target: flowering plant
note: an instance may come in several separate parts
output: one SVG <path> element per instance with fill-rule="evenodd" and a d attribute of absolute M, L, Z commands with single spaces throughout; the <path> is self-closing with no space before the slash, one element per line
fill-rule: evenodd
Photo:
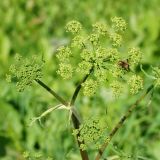
<path fill-rule="evenodd" d="M 153 79 L 154 83 L 146 91 L 128 110 L 113 129 L 109 135 L 105 134 L 106 130 L 106 126 L 102 126 L 98 119 L 90 119 L 82 123 L 79 115 L 76 109 L 75 104 L 76 99 L 82 87 L 85 96 L 94 96 L 98 89 L 98 87 L 105 83 L 112 91 L 114 96 L 118 98 L 124 90 L 124 84 L 128 86 L 130 95 L 139 94 L 139 91 L 144 89 L 144 81 L 142 75 L 136 73 L 135 68 L 140 65 L 143 56 L 141 50 L 137 47 L 127 48 L 126 54 L 124 54 L 123 41 L 124 33 L 127 28 L 125 20 L 120 17 L 113 17 L 111 20 L 111 25 L 102 22 L 98 22 L 92 25 L 92 29 L 90 33 L 86 32 L 84 28 L 80 22 L 74 20 L 67 23 L 66 28 L 65 26 L 66 31 L 72 34 L 71 42 L 66 46 L 61 46 L 57 51 L 56 56 L 59 61 L 59 68 L 57 72 L 64 80 L 70 79 L 78 74 L 82 75 L 83 77 L 79 82 L 75 89 L 70 101 L 66 101 L 58 94 L 43 82 L 41 81 L 42 75 L 42 69 L 44 65 L 44 60 L 33 56 L 31 59 L 23 59 L 20 55 L 16 55 L 16 63 L 9 68 L 10 73 L 7 77 L 8 82 L 17 81 L 16 85 L 19 92 L 23 91 L 28 86 L 30 86 L 35 81 L 58 100 L 61 104 L 49 109 L 43 113 L 39 117 L 35 117 L 32 122 L 40 119 L 56 109 L 65 109 L 69 111 L 74 126 L 73 133 L 77 139 L 82 160 L 87 160 L 89 159 L 87 151 L 89 145 L 95 143 L 98 150 L 96 160 L 100 159 L 105 149 L 114 135 L 123 124 L 124 122 L 130 115 L 135 108 L 154 87 L 160 86 L 160 70 L 157 66 L 153 68 L 153 76 L 148 75 L 141 66 L 142 73 Z M 78 64 L 74 63 L 75 59 L 79 60 Z"/>

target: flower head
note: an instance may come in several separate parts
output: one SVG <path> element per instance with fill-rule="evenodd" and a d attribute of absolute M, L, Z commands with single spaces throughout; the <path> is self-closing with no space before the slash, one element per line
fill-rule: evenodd
<path fill-rule="evenodd" d="M 98 86 L 98 85 L 97 81 L 90 79 L 88 80 L 82 84 L 83 88 L 83 91 L 84 95 L 89 96 L 90 96 L 94 95 Z"/>
<path fill-rule="evenodd" d="M 60 63 L 59 66 L 59 68 L 57 72 L 63 79 L 70 79 L 72 76 L 73 69 L 71 65 L 71 64 L 64 63 Z"/>
<path fill-rule="evenodd" d="M 110 85 L 112 89 L 113 94 L 116 98 L 120 96 L 123 90 L 123 86 L 122 83 L 116 80 L 117 81 L 113 81 Z"/>
<path fill-rule="evenodd" d="M 97 46 L 99 42 L 99 35 L 94 33 L 92 33 L 92 34 L 88 36 L 88 40 L 95 46 Z"/>
<path fill-rule="evenodd" d="M 111 42 L 112 40 L 112 44 L 114 47 L 118 47 L 121 46 L 122 42 L 122 36 L 119 34 L 115 33 L 111 33 L 110 36 Z"/>
<path fill-rule="evenodd" d="M 131 64 L 136 65 L 141 61 L 142 57 L 142 53 L 139 48 L 133 47 L 131 49 L 130 47 L 128 54 L 129 52 L 129 59 L 128 59 Z"/>
<path fill-rule="evenodd" d="M 100 35 L 104 35 L 102 36 L 107 35 L 108 29 L 105 23 L 98 22 L 92 25 L 93 29 L 93 31 L 98 33 Z"/>
<path fill-rule="evenodd" d="M 73 21 L 68 22 L 66 26 L 66 31 L 69 32 L 74 33 L 72 34 L 78 33 L 82 30 L 82 26 L 81 23 L 75 20 L 71 20 Z"/>
<path fill-rule="evenodd" d="M 71 44 L 72 47 L 78 47 L 80 49 L 84 47 L 85 42 L 85 38 L 82 36 L 78 35 L 74 37 Z"/>
<path fill-rule="evenodd" d="M 59 48 L 58 48 L 57 52 L 58 50 L 58 52 L 56 56 L 59 60 L 61 62 L 65 62 L 69 60 L 69 58 L 72 54 L 71 49 L 69 47 L 65 47 L 63 46 Z"/>
<path fill-rule="evenodd" d="M 87 73 L 88 75 L 92 67 L 92 64 L 86 61 L 81 61 L 83 62 L 80 62 L 77 69 L 75 70 L 78 72 L 82 74 L 85 74 L 86 75 Z"/>
<path fill-rule="evenodd" d="M 127 27 L 125 26 L 127 26 L 125 20 L 123 18 L 119 17 L 115 17 L 111 18 L 111 20 L 113 24 L 113 26 L 116 30 L 117 31 L 125 31 Z"/>
<path fill-rule="evenodd" d="M 16 78 L 17 82 L 16 86 L 18 91 L 22 91 L 27 87 L 25 86 L 30 86 L 33 82 L 33 80 L 40 79 L 42 76 L 42 70 L 44 62 L 36 57 L 37 56 L 32 56 L 32 58 L 30 59 L 25 59 L 24 61 L 20 55 L 16 55 L 15 60 L 16 58 L 17 63 L 15 65 L 11 65 L 9 71 L 10 71 L 10 75 L 7 75 L 7 80 L 10 81 L 14 78 Z"/>
<path fill-rule="evenodd" d="M 139 90 L 143 89 L 143 81 L 142 77 L 141 77 L 137 75 L 133 75 L 129 80 L 128 82 L 130 89 L 130 93 L 132 94 L 136 94 L 140 91 Z"/>

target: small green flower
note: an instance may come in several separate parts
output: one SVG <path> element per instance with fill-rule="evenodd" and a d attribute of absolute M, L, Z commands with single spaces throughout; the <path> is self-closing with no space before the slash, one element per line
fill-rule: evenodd
<path fill-rule="evenodd" d="M 86 61 L 89 61 L 94 58 L 94 56 L 93 52 L 89 51 L 88 49 L 84 49 L 80 54 L 81 58 Z"/>
<path fill-rule="evenodd" d="M 139 48 L 133 47 L 134 48 L 130 48 L 128 53 L 129 55 L 129 59 L 128 59 L 130 63 L 130 64 L 137 65 L 139 62 L 140 64 L 140 62 L 142 58 L 142 53 Z"/>
<path fill-rule="evenodd" d="M 85 145 L 82 144 L 82 147 L 81 150 L 84 146 L 86 150 L 87 148 L 87 146 L 90 145 L 95 145 L 96 148 L 100 139 L 101 140 L 103 138 L 105 129 L 104 131 L 105 126 L 103 126 L 100 122 L 99 118 L 91 118 L 87 120 L 82 124 L 81 124 L 79 129 L 78 130 L 79 135 L 78 140 L 79 138 L 80 142 L 84 141 L 85 143 Z"/>
<path fill-rule="evenodd" d="M 10 74 L 10 75 L 7 76 L 7 80 L 9 81 L 13 78 L 17 80 L 17 85 L 16 83 L 17 90 L 21 92 L 22 91 L 28 86 L 30 86 L 33 82 L 33 81 L 41 78 L 42 76 L 42 70 L 44 62 L 36 57 L 37 56 L 33 56 L 29 59 L 22 59 L 22 57 L 20 55 L 16 54 L 16 64 L 10 66 L 9 70 Z"/>
<path fill-rule="evenodd" d="M 98 33 L 100 35 L 104 35 L 102 36 L 107 35 L 108 29 L 105 23 L 99 22 L 96 23 L 92 25 L 93 29 L 93 31 Z"/>
<path fill-rule="evenodd" d="M 82 30 L 82 26 L 81 23 L 75 20 L 71 20 L 73 21 L 68 22 L 66 26 L 66 31 L 69 32 L 74 33 L 72 34 L 78 33 Z"/>
<path fill-rule="evenodd" d="M 56 56 L 59 60 L 60 62 L 64 62 L 69 61 L 69 58 L 72 54 L 71 49 L 69 47 L 65 47 L 63 46 L 61 47 L 57 50 L 58 52 Z"/>
<path fill-rule="evenodd" d="M 30 153 L 27 151 L 25 152 L 23 152 L 23 157 L 25 158 L 29 158 L 30 157 Z"/>
<path fill-rule="evenodd" d="M 71 44 L 72 47 L 78 47 L 80 49 L 85 47 L 85 41 L 86 41 L 84 37 L 79 35 L 78 35 L 74 37 Z"/>
<path fill-rule="evenodd" d="M 125 31 L 127 27 L 125 26 L 127 26 L 125 20 L 123 18 L 119 17 L 115 17 L 111 18 L 111 20 L 113 24 L 113 26 L 116 30 L 117 31 Z"/>
<path fill-rule="evenodd" d="M 123 86 L 121 82 L 117 81 L 113 81 L 110 85 L 112 89 L 113 95 L 117 98 L 121 95 L 123 90 Z"/>
<path fill-rule="evenodd" d="M 99 42 L 99 35 L 94 33 L 92 33 L 92 34 L 88 36 L 88 40 L 95 46 L 97 46 Z"/>
<path fill-rule="evenodd" d="M 103 60 L 107 58 L 107 52 L 108 52 L 106 48 L 102 47 L 98 47 L 95 52 L 96 54 L 96 58 L 100 59 L 104 59 Z"/>
<path fill-rule="evenodd" d="M 89 96 L 93 96 L 95 93 L 98 86 L 98 85 L 97 81 L 90 79 L 88 80 L 82 84 L 83 88 L 83 91 L 84 95 Z"/>
<path fill-rule="evenodd" d="M 142 77 L 141 77 L 137 75 L 133 75 L 129 80 L 128 82 L 130 89 L 130 93 L 132 94 L 136 94 L 140 91 L 139 90 L 143 89 L 143 81 Z"/>
<path fill-rule="evenodd" d="M 92 64 L 91 63 L 86 61 L 81 61 L 83 62 L 80 62 L 77 69 L 75 70 L 78 72 L 82 74 L 89 74 L 90 71 L 92 67 Z"/>
<path fill-rule="evenodd" d="M 85 144 L 81 144 L 80 147 L 81 150 L 83 151 L 87 149 L 87 146 Z"/>
<path fill-rule="evenodd" d="M 9 84 L 11 81 L 11 77 L 12 79 L 11 75 L 6 74 L 6 80 Z"/>
<path fill-rule="evenodd" d="M 120 69 L 120 66 L 116 64 L 114 65 L 113 66 L 110 70 L 111 73 L 114 78 L 118 78 L 123 76 L 124 74 L 124 69 L 123 71 L 121 67 Z"/>
<path fill-rule="evenodd" d="M 112 40 L 112 44 L 114 47 L 118 47 L 121 46 L 122 42 L 122 36 L 119 34 L 115 33 L 111 33 L 110 36 L 111 42 Z"/>
<path fill-rule="evenodd" d="M 16 61 L 18 62 L 18 61 L 22 60 L 22 56 L 20 54 L 16 53 L 15 58 Z"/>
<path fill-rule="evenodd" d="M 107 51 L 107 59 L 111 62 L 117 62 L 119 59 L 119 55 L 120 55 L 117 49 L 115 48 L 109 48 Z"/>
<path fill-rule="evenodd" d="M 59 70 L 56 72 L 60 75 L 62 75 L 60 76 L 64 79 L 70 79 L 72 76 L 73 69 L 71 65 L 72 64 L 60 63 L 59 66 Z"/>
<path fill-rule="evenodd" d="M 94 73 L 94 76 L 97 77 L 98 81 L 100 82 L 104 82 L 107 78 L 105 70 L 102 68 L 101 69 L 97 68 L 96 69 Z"/>

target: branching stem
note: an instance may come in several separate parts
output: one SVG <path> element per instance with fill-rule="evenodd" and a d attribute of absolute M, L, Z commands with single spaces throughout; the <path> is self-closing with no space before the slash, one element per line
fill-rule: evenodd
<path fill-rule="evenodd" d="M 51 94 L 60 102 L 64 105 L 67 106 L 69 106 L 69 103 L 67 102 L 54 91 L 43 82 L 41 80 L 37 79 L 38 80 L 34 80 L 45 89 Z M 80 123 L 79 119 L 75 113 L 73 111 L 71 116 L 73 124 L 75 129 L 78 129 L 80 125 Z M 89 160 L 88 156 L 87 151 L 84 151 L 80 149 L 80 155 L 81 153 L 82 160 Z M 73 94 L 73 97 L 75 97 L 73 101 L 74 103 L 76 99 L 76 98 L 81 87 L 81 86 L 80 84 L 80 88 L 79 89 L 79 85 L 77 86 L 78 90 L 79 91 L 74 91 L 77 92 Z M 79 147 L 80 148 L 80 145 L 85 142 L 79 142 L 78 140 L 78 136 L 77 134 L 77 139 Z M 83 82 L 80 83 L 82 84 L 87 78 L 89 75 L 87 75 L 86 78 L 83 79 Z M 73 102 L 72 104 L 74 104 Z"/>
<path fill-rule="evenodd" d="M 73 106 L 75 102 L 80 90 L 81 90 L 82 84 L 83 83 L 84 83 L 92 72 L 93 71 L 93 67 L 92 67 L 89 72 L 90 73 L 85 76 L 84 77 L 78 84 L 75 90 L 71 99 L 70 105 Z"/>
<path fill-rule="evenodd" d="M 84 83 L 92 72 L 93 71 L 93 67 L 92 67 L 89 72 L 90 73 L 85 76 L 84 77 L 78 84 L 75 90 L 71 99 L 70 104 L 72 106 L 74 106 L 74 104 L 78 95 L 80 90 L 81 90 L 82 84 L 83 83 Z M 82 141 L 81 143 L 78 139 L 78 137 L 81 135 L 77 134 L 77 136 L 76 136 L 80 152 L 82 160 L 89 160 L 88 154 L 87 151 L 84 150 L 84 152 L 80 147 L 80 145 L 85 143 Z M 74 113 L 73 115 L 73 111 L 71 116 L 74 128 L 75 129 L 79 129 L 80 123 L 75 115 Z"/>
<path fill-rule="evenodd" d="M 34 80 L 45 89 L 51 94 L 60 102 L 64 105 L 67 106 L 68 106 L 68 102 L 67 102 L 54 91 L 44 83 L 40 80 L 38 79 Z"/>
<path fill-rule="evenodd" d="M 98 152 L 97 156 L 96 156 L 95 160 L 101 160 L 99 159 L 103 156 L 102 155 L 109 144 L 113 137 L 122 126 L 127 118 L 128 118 L 137 106 L 146 96 L 154 87 L 152 84 L 143 95 L 131 106 L 130 107 L 126 112 L 121 118 L 119 121 L 112 130 L 109 135 L 106 139 L 104 143 L 102 145 Z"/>

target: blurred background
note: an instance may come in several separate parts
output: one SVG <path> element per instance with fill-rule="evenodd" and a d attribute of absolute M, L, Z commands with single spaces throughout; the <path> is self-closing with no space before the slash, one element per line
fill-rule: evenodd
<path fill-rule="evenodd" d="M 26 57 L 33 55 L 44 55 L 46 62 L 43 80 L 50 86 L 67 99 L 70 98 L 75 87 L 74 83 L 78 78 L 73 81 L 65 81 L 58 77 L 56 73 L 58 63 L 55 57 L 55 51 L 58 46 L 69 43 L 69 38 L 65 32 L 64 27 L 67 22 L 74 19 L 79 21 L 85 26 L 86 30 L 90 30 L 92 23 L 101 20 L 108 22 L 112 16 L 121 16 L 128 22 L 128 29 L 126 37 L 126 45 L 140 46 L 144 54 L 143 62 L 146 72 L 150 70 L 149 65 L 160 65 L 160 0 L 72 0 L 0 0 L 0 160 L 23 160 L 23 153 L 30 154 L 34 157 L 40 156 L 44 159 L 50 158 L 56 160 L 81 160 L 77 146 L 75 144 L 75 140 L 71 132 L 70 123 L 68 119 L 68 113 L 60 110 L 52 113 L 43 120 L 42 126 L 36 122 L 33 126 L 29 127 L 30 119 L 41 114 L 45 110 L 59 103 L 36 84 L 31 88 L 22 93 L 18 93 L 15 88 L 15 84 L 8 84 L 5 79 L 6 74 L 10 65 L 14 61 L 13 56 L 18 53 Z M 116 159 L 147 160 L 160 160 L 160 95 L 160 90 L 156 89 L 151 102 L 149 96 L 142 102 L 138 108 L 115 137 L 103 157 L 107 155 Z M 111 129 L 130 104 L 134 102 L 138 96 L 126 96 L 124 99 L 114 100 L 110 97 L 106 98 L 107 94 L 105 86 L 102 86 L 94 97 L 90 98 L 80 95 L 76 104 L 79 111 L 84 119 L 96 116 L 101 116 L 107 124 L 109 130 Z M 96 153 L 94 149 L 89 151 L 92 160 Z M 149 81 L 145 80 L 145 87 L 149 86 Z"/>

